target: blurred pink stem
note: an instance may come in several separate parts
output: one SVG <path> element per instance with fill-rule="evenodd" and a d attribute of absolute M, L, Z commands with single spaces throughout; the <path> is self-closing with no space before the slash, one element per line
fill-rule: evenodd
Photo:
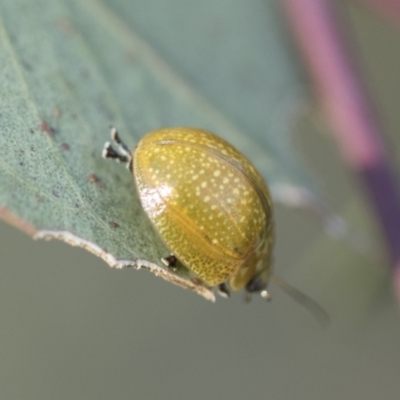
<path fill-rule="evenodd" d="M 397 297 L 400 304 L 400 198 L 396 180 L 388 154 L 384 146 L 379 126 L 358 74 L 349 56 L 348 47 L 342 33 L 334 0 L 281 0 L 315 85 L 331 124 L 331 128 L 345 160 L 358 175 L 363 182 L 370 202 L 377 215 L 387 244 L 395 276 L 394 283 Z"/>

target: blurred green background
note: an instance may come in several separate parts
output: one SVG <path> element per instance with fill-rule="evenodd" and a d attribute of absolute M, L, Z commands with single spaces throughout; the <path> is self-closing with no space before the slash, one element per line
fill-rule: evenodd
<path fill-rule="evenodd" d="M 229 301 L 219 299 L 213 304 L 194 294 L 168 284 L 144 271 L 112 270 L 104 262 L 83 250 L 58 242 L 36 242 L 4 223 L 0 223 L 0 319 L 0 397 L 6 399 L 243 399 L 260 398 L 283 399 L 398 399 L 400 392 L 400 348 L 397 341 L 400 336 L 399 311 L 393 297 L 386 265 L 378 242 L 372 256 L 362 257 L 343 242 L 327 237 L 316 220 L 306 213 L 277 206 L 278 239 L 275 268 L 278 273 L 324 306 L 332 317 L 331 327 L 324 330 L 297 304 L 276 288 L 270 288 L 274 299 L 270 305 L 257 298 L 245 305 L 239 293 Z M 353 49 L 357 55 L 385 128 L 394 158 L 399 144 L 400 114 L 398 110 L 400 102 L 400 31 L 364 8 L 345 2 L 343 8 L 353 40 Z M 320 133 L 327 130 L 316 110 L 296 125 L 296 143 L 303 152 L 310 167 L 315 170 L 334 207 L 348 217 L 352 224 L 366 230 L 375 242 L 374 222 L 355 180 L 343 167 L 329 136 Z M 142 35 L 151 43 L 152 39 L 143 29 Z M 187 72 L 185 79 L 199 79 Z"/>

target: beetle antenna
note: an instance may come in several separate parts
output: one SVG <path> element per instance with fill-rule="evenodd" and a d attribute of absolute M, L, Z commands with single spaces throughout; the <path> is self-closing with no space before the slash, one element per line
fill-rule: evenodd
<path fill-rule="evenodd" d="M 328 314 L 317 302 L 306 295 L 296 288 L 289 284 L 277 275 L 271 275 L 270 281 L 272 282 L 288 295 L 294 300 L 308 310 L 313 317 L 324 327 L 328 326 L 330 322 L 330 318 Z"/>

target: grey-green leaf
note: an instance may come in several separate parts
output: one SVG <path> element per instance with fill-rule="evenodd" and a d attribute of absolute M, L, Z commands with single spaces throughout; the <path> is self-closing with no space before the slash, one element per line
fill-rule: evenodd
<path fill-rule="evenodd" d="M 290 56 L 278 12 L 272 1 L 235 4 L 225 1 L 192 3 L 181 0 L 131 2 L 127 0 L 35 0 L 0 0 L 0 215 L 38 237 L 47 238 L 55 237 L 88 248 L 114 266 L 134 265 L 147 267 L 169 280 L 213 299 L 213 294 L 182 267 L 176 274 L 163 269 L 159 260 L 169 252 L 153 230 L 141 209 L 130 174 L 121 166 L 101 158 L 102 145 L 109 137 L 109 124 L 117 126 L 127 143 L 133 148 L 139 137 L 149 130 L 165 126 L 197 126 L 216 132 L 242 150 L 256 165 L 271 184 L 285 184 L 307 187 L 308 174 L 300 164 L 290 144 L 288 133 L 301 93 L 301 82 L 296 65 Z"/>

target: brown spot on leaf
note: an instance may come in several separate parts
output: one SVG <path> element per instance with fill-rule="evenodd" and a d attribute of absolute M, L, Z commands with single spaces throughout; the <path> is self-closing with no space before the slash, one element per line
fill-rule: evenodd
<path fill-rule="evenodd" d="M 88 177 L 88 181 L 92 183 L 94 183 L 100 188 L 104 189 L 107 186 L 94 174 L 89 174 Z"/>
<path fill-rule="evenodd" d="M 48 124 L 44 119 L 41 119 L 39 127 L 40 127 L 41 131 L 42 131 L 49 135 L 49 136 L 53 136 L 55 133 L 55 129 Z"/>
<path fill-rule="evenodd" d="M 66 151 L 70 150 L 70 147 L 68 143 L 62 143 L 61 146 L 62 149 Z"/>
<path fill-rule="evenodd" d="M 115 223 L 117 222 L 111 221 L 109 223 L 110 227 L 114 229 L 119 227 L 119 224 Z"/>

